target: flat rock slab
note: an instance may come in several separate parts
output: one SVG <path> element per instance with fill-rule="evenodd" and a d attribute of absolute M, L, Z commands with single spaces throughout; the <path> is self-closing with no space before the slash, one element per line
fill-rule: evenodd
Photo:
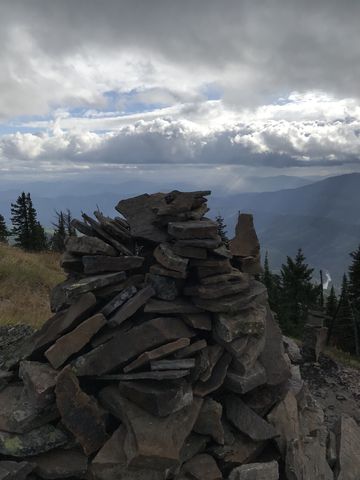
<path fill-rule="evenodd" d="M 84 269 L 81 257 L 65 252 L 61 257 L 60 264 L 61 268 L 66 272 L 71 273 L 69 272 L 83 273 Z"/>
<path fill-rule="evenodd" d="M 236 269 L 232 269 L 230 273 L 216 274 L 203 278 L 200 281 L 201 284 L 206 285 L 216 285 L 220 283 L 230 282 L 235 282 L 244 283 L 248 284 L 249 279 L 248 275 L 243 273 Z"/>
<path fill-rule="evenodd" d="M 140 380 L 154 380 L 158 381 L 167 380 L 175 380 L 183 378 L 190 374 L 190 370 L 183 370 L 150 371 L 133 373 L 123 374 L 106 375 L 99 377 L 99 380 L 110 381 L 117 380 L 121 381 Z"/>
<path fill-rule="evenodd" d="M 158 263 L 167 269 L 172 270 L 178 271 L 186 274 L 188 263 L 189 263 L 188 259 L 183 258 L 175 254 L 173 250 L 169 244 L 163 243 L 158 245 L 155 249 L 153 254 Z"/>
<path fill-rule="evenodd" d="M 119 272 L 117 273 L 112 273 L 108 274 L 100 275 L 84 278 L 65 286 L 65 291 L 68 297 L 75 297 L 81 294 L 98 290 L 106 287 L 112 285 L 119 283 L 125 280 L 126 276 L 125 272 Z"/>
<path fill-rule="evenodd" d="M 178 463 L 181 449 L 186 438 L 190 433 L 197 418 L 203 401 L 198 398 L 194 398 L 193 402 L 179 411 L 166 417 L 155 417 L 128 400 L 121 395 L 117 387 L 108 387 L 100 392 L 100 399 L 107 410 L 122 421 L 127 427 L 127 436 L 124 448 L 129 465 L 144 468 L 148 467 L 160 470 L 172 467 Z"/>
<path fill-rule="evenodd" d="M 58 372 L 49 365 L 43 363 L 32 361 L 21 361 L 19 368 L 19 376 L 23 381 L 26 393 L 28 398 L 32 398 L 37 405 L 42 406 L 48 405 L 50 403 L 55 399 L 54 392 Z"/>
<path fill-rule="evenodd" d="M 257 256 L 260 251 L 260 246 L 258 238 L 254 227 L 253 220 L 253 216 L 250 214 L 239 214 L 238 220 L 237 224 L 235 228 L 235 237 L 230 241 L 229 246 L 231 254 L 234 256 L 246 257 L 251 256 Z"/>
<path fill-rule="evenodd" d="M 249 335 L 257 337 L 261 337 L 265 331 L 267 312 L 266 307 L 262 305 L 255 305 L 236 313 L 219 313 L 214 316 L 214 326 L 216 334 L 225 342 L 230 342 L 239 337 L 240 336 Z"/>
<path fill-rule="evenodd" d="M 57 404 L 63 423 L 66 427 L 75 437 L 82 447 L 86 455 L 90 455 L 100 449 L 107 439 L 106 430 L 102 413 L 95 400 L 90 397 L 80 389 L 79 383 L 75 375 L 70 368 L 65 368 L 58 376 L 56 388 L 56 398 Z"/>
<path fill-rule="evenodd" d="M 176 279 L 166 276 L 160 275 L 156 275 L 150 273 L 146 275 L 146 282 L 151 285 L 155 292 L 155 297 L 162 300 L 171 301 L 175 300 L 179 294 L 179 288 L 178 290 Z"/>
<path fill-rule="evenodd" d="M 24 434 L 20 434 L 8 433 L 0 431 L 0 454 L 12 457 L 27 457 L 36 455 L 64 445 L 68 442 L 68 436 L 61 430 L 57 429 L 51 425 L 45 425 Z"/>
<path fill-rule="evenodd" d="M 120 201 L 116 207 L 116 210 L 124 216 L 128 222 L 130 226 L 131 233 L 134 237 L 158 243 L 164 242 L 168 239 L 168 235 L 165 229 L 158 227 L 155 223 L 157 216 L 155 211 L 162 207 L 166 206 L 165 195 L 162 193 L 151 194 L 145 194 Z"/>
<path fill-rule="evenodd" d="M 88 375 L 103 375 L 129 362 L 142 353 L 148 350 L 181 338 L 192 338 L 195 334 L 182 320 L 175 318 L 159 317 L 145 323 L 126 332 L 120 332 L 106 343 L 98 347 L 74 361 L 73 366 L 79 376 Z"/>
<path fill-rule="evenodd" d="M 173 249 L 174 253 L 178 255 L 186 258 L 205 259 L 207 258 L 207 250 L 204 248 L 195 247 L 189 246 L 182 246 L 177 243 L 173 244 Z"/>
<path fill-rule="evenodd" d="M 34 470 L 35 466 L 33 463 L 22 461 L 24 462 L 6 461 L 0 461 L 0 480 L 26 480 L 29 474 Z"/>
<path fill-rule="evenodd" d="M 206 203 L 206 199 L 203 197 L 210 195 L 212 191 L 205 191 L 183 192 L 175 190 L 165 195 L 165 205 L 155 209 L 157 215 L 160 216 L 178 215 L 182 213 L 186 213 L 190 211 L 198 208 L 205 203 Z"/>
<path fill-rule="evenodd" d="M 230 263 L 229 259 L 219 259 L 217 263 L 212 265 L 200 265 L 196 266 L 197 275 L 200 281 L 204 278 L 216 275 L 223 274 L 227 274 L 231 272 L 233 268 Z"/>
<path fill-rule="evenodd" d="M 265 384 L 267 379 L 265 370 L 263 366 L 257 362 L 254 367 L 250 369 L 242 375 L 235 371 L 228 370 L 224 385 L 229 390 L 240 394 L 244 394 L 256 388 L 261 385 Z"/>
<path fill-rule="evenodd" d="M 336 471 L 338 474 L 337 480 L 353 480 L 358 479 L 360 470 L 360 460 L 359 456 L 360 440 L 360 428 L 354 419 L 346 415 L 342 415 L 337 425 L 337 435 L 338 439 L 337 446 L 337 459 Z"/>
<path fill-rule="evenodd" d="M 193 399 L 192 389 L 188 382 L 184 381 L 176 382 L 161 382 L 145 381 L 141 382 L 135 381 L 122 381 L 119 385 L 119 389 L 122 395 L 151 414 L 160 417 L 164 417 L 178 411 L 192 403 Z"/>
<path fill-rule="evenodd" d="M 164 480 L 164 472 L 158 470 L 135 468 L 128 467 L 124 447 L 127 435 L 126 429 L 124 425 L 121 425 L 113 434 L 98 453 L 91 464 L 90 469 L 91 478 L 95 480 L 112 480 L 116 479 L 123 480 Z"/>
<path fill-rule="evenodd" d="M 224 431 L 223 426 L 221 420 L 223 409 L 222 405 L 209 397 L 205 399 L 196 422 L 194 426 L 194 431 L 199 434 L 211 436 L 216 443 L 223 445 L 224 443 Z"/>
<path fill-rule="evenodd" d="M 192 303 L 183 299 L 177 299 L 171 302 L 164 301 L 155 299 L 151 299 L 146 305 L 144 309 L 145 313 L 170 314 L 178 314 L 195 313 L 199 313 L 203 310 Z"/>
<path fill-rule="evenodd" d="M 180 350 L 174 354 L 175 358 L 180 359 L 186 358 L 191 356 L 207 347 L 207 343 L 205 339 L 201 339 L 184 348 Z"/>
<path fill-rule="evenodd" d="M 117 310 L 127 301 L 131 298 L 137 293 L 137 289 L 135 286 L 131 285 L 123 290 L 119 293 L 109 302 L 102 308 L 101 313 L 106 317 L 110 316 L 112 314 Z"/>
<path fill-rule="evenodd" d="M 225 353 L 216 364 L 213 369 L 210 377 L 207 381 L 203 382 L 201 381 L 197 382 L 194 388 L 194 394 L 203 397 L 217 390 L 221 387 L 224 382 L 229 365 L 232 359 L 231 354 Z"/>
<path fill-rule="evenodd" d="M 181 272 L 173 270 L 170 270 L 166 268 L 159 264 L 155 264 L 151 266 L 150 267 L 150 273 L 155 275 L 159 275 L 176 279 L 185 279 L 187 276 L 187 272 Z"/>
<path fill-rule="evenodd" d="M 179 240 L 175 243 L 180 247 L 192 247 L 208 249 L 208 250 L 215 249 L 221 245 L 222 241 L 220 236 L 219 235 L 214 238 L 204 238 L 198 239 L 200 238 L 195 238 Z"/>
<path fill-rule="evenodd" d="M 275 460 L 270 462 L 258 463 L 253 463 L 237 467 L 230 473 L 229 480 L 279 480 L 279 469 L 278 464 Z"/>
<path fill-rule="evenodd" d="M 186 324 L 193 328 L 198 330 L 211 331 L 212 327 L 212 320 L 210 314 L 209 314 L 205 312 L 204 313 L 192 314 L 183 314 L 182 317 Z"/>
<path fill-rule="evenodd" d="M 267 291 L 265 286 L 259 282 L 254 281 L 251 285 L 248 291 L 244 291 L 243 294 L 223 297 L 219 299 L 202 299 L 197 297 L 193 297 L 193 303 L 200 308 L 215 313 L 235 313 L 249 306 L 254 301 L 261 303 L 267 299 Z"/>
<path fill-rule="evenodd" d="M 190 338 L 181 338 L 179 339 L 161 346 L 155 349 L 142 353 L 139 357 L 124 368 L 124 372 L 127 373 L 139 368 L 147 364 L 152 360 L 157 360 L 163 358 L 172 354 L 186 347 L 190 344 Z"/>
<path fill-rule="evenodd" d="M 222 480 L 223 477 L 221 472 L 217 465 L 217 464 L 213 457 L 207 454 L 198 454 L 184 464 L 181 470 L 181 474 L 185 474 L 187 478 L 199 480 Z"/>
<path fill-rule="evenodd" d="M 277 436 L 278 434 L 271 424 L 267 423 L 263 418 L 258 415 L 252 410 L 238 397 L 233 395 L 226 396 L 226 411 L 227 417 L 236 428 L 241 432 L 249 436 L 253 441 L 259 441 L 268 440 Z"/>
<path fill-rule="evenodd" d="M 87 471 L 88 463 L 88 458 L 79 449 L 69 449 L 65 450 L 61 449 L 56 449 L 51 451 L 50 451 L 31 458 L 31 461 L 36 464 L 35 473 L 44 479 L 62 479 L 72 477 L 83 477 Z"/>
<path fill-rule="evenodd" d="M 191 369 L 195 367 L 195 359 L 185 358 L 187 359 L 171 360 L 158 360 L 150 362 L 150 367 L 152 371 L 157 371 L 178 370 L 182 370 Z"/>
<path fill-rule="evenodd" d="M 122 324 L 126 320 L 129 318 L 141 308 L 155 293 L 155 291 L 152 286 L 148 285 L 139 291 L 122 305 L 116 312 L 109 320 L 108 322 L 110 326 L 118 326 Z"/>
<path fill-rule="evenodd" d="M 90 292 L 79 297 L 74 304 L 69 307 L 65 312 L 60 312 L 52 317 L 37 331 L 30 338 L 29 343 L 31 346 L 30 354 L 37 352 L 49 346 L 61 336 L 74 328 L 91 314 L 95 309 L 97 302 L 95 295 Z"/>
<path fill-rule="evenodd" d="M 91 339 L 107 322 L 104 316 L 100 313 L 95 315 L 84 321 L 80 325 L 70 332 L 59 338 L 54 345 L 51 346 L 44 354 L 54 368 L 57 369 L 61 366 L 73 355 L 77 353 L 90 342 Z"/>
<path fill-rule="evenodd" d="M 25 395 L 24 387 L 20 384 L 10 384 L 0 392 L 0 430 L 6 432 L 23 434 L 43 425 L 58 418 L 58 413 L 55 404 L 51 404 L 48 406 L 38 405 Z"/>
<path fill-rule="evenodd" d="M 84 273 L 88 275 L 98 274 L 105 272 L 117 272 L 140 268 L 144 261 L 144 257 L 132 256 L 122 256 L 116 257 L 108 256 L 97 255 L 93 256 L 83 256 L 82 261 L 84 269 Z"/>
<path fill-rule="evenodd" d="M 102 240 L 96 237 L 89 236 L 85 236 L 79 237 L 71 236 L 66 239 L 65 243 L 66 251 L 71 254 L 78 255 L 96 255 L 113 256 L 117 256 L 118 252 L 113 247 Z"/>
<path fill-rule="evenodd" d="M 170 222 L 168 225 L 168 232 L 171 236 L 181 240 L 186 239 L 216 239 L 218 235 L 218 227 L 217 223 L 209 220 L 201 220 L 199 221 L 175 222 Z"/>
<path fill-rule="evenodd" d="M 223 283 L 211 285 L 201 285 L 189 286 L 184 288 L 184 294 L 190 296 L 196 296 L 200 298 L 209 299 L 213 299 L 235 294 L 240 293 L 247 289 L 248 285 L 245 283 L 234 282 L 232 283 Z"/>

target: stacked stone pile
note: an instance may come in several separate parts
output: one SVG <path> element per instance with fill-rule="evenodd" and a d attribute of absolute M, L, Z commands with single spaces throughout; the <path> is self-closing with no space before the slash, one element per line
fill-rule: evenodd
<path fill-rule="evenodd" d="M 73 225 L 82 235 L 68 238 L 62 264 L 69 277 L 52 292 L 53 317 L 4 363 L 0 375 L 0 480 L 83 478 L 97 480 L 163 480 L 221 480 L 333 479 L 332 471 L 328 463 L 327 432 L 323 424 L 322 412 L 312 399 L 284 351 L 281 333 L 268 307 L 266 289 L 254 276 L 261 271 L 259 245 L 250 215 L 240 215 L 235 236 L 227 245 L 221 240 L 216 223 L 206 218 L 208 192 L 176 192 L 144 195 L 120 201 L 116 208 L 122 216 L 111 219 L 95 211 L 95 219 L 83 214 L 83 221 L 74 220 Z M 340 469 L 335 451 L 331 461 L 334 468 Z"/>

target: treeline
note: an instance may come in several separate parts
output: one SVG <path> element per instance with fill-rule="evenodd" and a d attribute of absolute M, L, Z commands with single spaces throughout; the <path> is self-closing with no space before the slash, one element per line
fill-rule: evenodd
<path fill-rule="evenodd" d="M 326 315 L 326 325 L 329 330 L 328 342 L 349 353 L 360 355 L 360 244 L 357 250 L 350 253 L 350 264 L 348 271 L 344 274 L 341 289 L 338 294 L 333 285 L 328 294 L 324 293 L 322 282 L 317 281 L 320 275 L 307 262 L 302 249 L 298 250 L 295 258 L 287 256 L 278 273 L 273 272 L 270 267 L 269 253 L 265 254 L 263 273 L 257 277 L 266 285 L 268 291 L 270 307 L 276 315 L 284 333 L 293 337 L 301 338 L 308 314 L 311 309 L 323 311 Z M 223 219 L 220 215 L 216 219 L 219 226 L 219 234 L 226 239 L 226 226 Z"/>
<path fill-rule="evenodd" d="M 16 202 L 11 204 L 11 218 L 12 228 L 9 229 L 5 221 L 4 216 L 0 214 L 0 242 L 4 243 L 8 243 L 10 237 L 13 237 L 15 246 L 19 247 L 27 251 L 37 252 L 47 250 L 62 252 L 65 250 L 65 240 L 68 235 L 76 235 L 76 230 L 71 226 L 72 216 L 70 210 L 55 212 L 55 220 L 53 224 L 54 229 L 51 234 L 46 234 L 45 230 L 37 218 L 37 213 L 32 201 L 30 193 L 23 192 L 17 199 Z"/>

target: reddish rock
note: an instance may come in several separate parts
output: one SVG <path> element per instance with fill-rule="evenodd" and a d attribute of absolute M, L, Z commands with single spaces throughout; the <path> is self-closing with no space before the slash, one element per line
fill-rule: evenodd
<path fill-rule="evenodd" d="M 58 376 L 56 388 L 56 399 L 58 408 L 64 425 L 75 437 L 83 448 L 85 454 L 89 455 L 99 450 L 103 445 L 107 439 L 106 431 L 103 416 L 101 411 L 95 400 L 90 397 L 80 389 L 79 382 L 74 374 L 68 366 Z"/>
<path fill-rule="evenodd" d="M 73 355 L 79 352 L 82 348 L 88 344 L 93 336 L 107 323 L 105 317 L 101 314 L 96 314 L 83 322 L 72 331 L 58 339 L 55 344 L 50 347 L 44 354 L 54 368 L 57 369 L 61 366 Z"/>
<path fill-rule="evenodd" d="M 250 214 L 239 214 L 238 221 L 235 230 L 235 237 L 231 240 L 229 245 L 231 254 L 234 256 L 248 257 L 249 256 L 257 256 L 260 250 L 260 246 L 253 222 L 253 216 Z"/>

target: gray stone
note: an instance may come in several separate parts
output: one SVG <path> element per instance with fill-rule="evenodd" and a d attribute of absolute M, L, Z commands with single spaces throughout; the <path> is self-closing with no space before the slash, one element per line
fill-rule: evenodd
<path fill-rule="evenodd" d="M 122 324 L 126 320 L 129 318 L 141 308 L 155 293 L 154 289 L 149 285 L 139 291 L 122 305 L 116 312 L 109 320 L 108 322 L 110 326 L 118 326 Z"/>
<path fill-rule="evenodd" d="M 191 338 L 196 334 L 179 319 L 175 318 L 158 317 L 145 323 L 126 332 L 120 332 L 106 343 L 98 347 L 74 361 L 73 366 L 78 375 L 102 375 L 124 365 L 142 353 L 148 350 L 181 338 Z"/>
<path fill-rule="evenodd" d="M 124 368 L 124 372 L 127 373 L 134 370 L 139 368 L 144 365 L 148 364 L 152 360 L 157 360 L 163 358 L 172 354 L 179 350 L 181 350 L 186 347 L 190 344 L 190 338 L 181 338 L 179 339 L 161 346 L 153 350 L 142 353 L 139 357 Z"/>
<path fill-rule="evenodd" d="M 185 274 L 187 270 L 188 260 L 179 256 L 175 254 L 170 245 L 165 243 L 162 243 L 157 246 L 154 251 L 154 256 L 158 263 L 162 265 L 165 268 L 169 270 L 174 270 Z"/>
<path fill-rule="evenodd" d="M 54 368 L 57 369 L 61 366 L 73 355 L 77 353 L 90 342 L 91 338 L 107 323 L 105 317 L 101 314 L 97 314 L 84 321 L 78 326 L 75 329 L 59 338 L 44 354 Z"/>
<path fill-rule="evenodd" d="M 67 443 L 68 439 L 67 435 L 62 431 L 50 425 L 44 425 L 27 433 L 19 434 L 9 433 L 0 431 L 0 454 L 12 457 L 24 457 L 33 456 L 62 446 Z"/>
<path fill-rule="evenodd" d="M 65 291 L 68 297 L 72 298 L 77 296 L 88 292 L 92 292 L 103 288 L 112 285 L 119 283 L 125 280 L 126 276 L 125 272 L 121 272 L 117 273 L 113 273 L 88 277 L 81 279 L 70 284 L 65 286 Z"/>
<path fill-rule="evenodd" d="M 272 462 L 255 463 L 244 465 L 237 467 L 230 473 L 229 480 L 279 480 L 279 469 L 277 461 L 270 461 Z M 307 479 L 310 480 L 310 477 Z"/>
<path fill-rule="evenodd" d="M 194 394 L 203 397 L 217 390 L 221 387 L 224 382 L 226 376 L 227 370 L 231 361 L 231 354 L 225 353 L 216 364 L 213 369 L 210 377 L 207 381 L 203 382 L 201 381 L 197 382 L 194 388 Z"/>
<path fill-rule="evenodd" d="M 279 326 L 274 319 L 269 308 L 267 309 L 265 340 L 265 346 L 260 356 L 260 361 L 263 365 L 266 371 L 267 377 L 267 383 L 270 385 L 277 385 L 287 380 L 290 376 L 290 370 L 285 358 L 282 340 L 282 334 Z"/>
<path fill-rule="evenodd" d="M 202 309 L 196 306 L 190 302 L 180 298 L 172 302 L 154 299 L 151 299 L 145 306 L 144 311 L 145 313 L 168 314 L 178 314 L 197 313 L 201 313 Z"/>
<path fill-rule="evenodd" d="M 360 464 L 360 458 L 359 454 L 360 444 L 360 428 L 352 417 L 342 414 L 336 427 L 337 439 L 337 462 L 335 470 L 337 476 L 337 480 L 359 480 Z"/>
<path fill-rule="evenodd" d="M 48 365 L 47 364 L 33 361 L 21 361 L 19 368 L 19 376 L 23 381 L 26 393 L 26 395 L 29 399 L 33 399 L 34 403 L 41 407 L 49 404 L 55 400 L 54 393 L 58 372 Z"/>
<path fill-rule="evenodd" d="M 56 400 L 59 411 L 61 415 L 62 422 L 65 426 L 75 437 L 82 447 L 87 456 L 99 450 L 103 445 L 107 439 L 107 437 L 103 415 L 96 401 L 81 390 L 79 383 L 74 373 L 67 367 L 58 376 L 56 388 Z"/>
<path fill-rule="evenodd" d="M 76 236 L 69 236 L 65 242 L 66 251 L 71 254 L 78 255 L 94 255 L 117 256 L 118 254 L 115 248 L 98 238 L 90 236 L 74 237 Z"/>
<path fill-rule="evenodd" d="M 209 397 L 204 399 L 204 403 L 203 404 L 196 422 L 194 426 L 194 431 L 199 434 L 211 436 L 216 443 L 223 445 L 224 443 L 224 430 L 222 425 L 221 420 L 223 409 L 222 405 Z"/>
<path fill-rule="evenodd" d="M 150 367 L 152 371 L 156 371 L 177 370 L 184 370 L 188 369 L 189 370 L 195 367 L 195 359 L 191 358 L 182 359 L 176 360 L 171 359 L 151 361 L 150 363 Z"/>
<path fill-rule="evenodd" d="M 57 449 L 32 457 L 31 461 L 36 464 L 35 473 L 44 479 L 63 479 L 71 477 L 83 477 L 87 471 L 88 463 L 88 459 L 80 450 L 74 449 L 69 449 L 65 450 L 61 449 Z"/>
<path fill-rule="evenodd" d="M 136 372 L 138 373 L 119 374 L 107 375 L 99 377 L 99 380 L 111 381 L 114 380 L 125 381 L 123 382 L 134 380 L 155 380 L 157 381 L 182 379 L 190 374 L 190 370 L 178 369 L 174 370 L 156 371 Z"/>
<path fill-rule="evenodd" d="M 137 292 L 137 288 L 134 286 L 129 286 L 116 295 L 115 297 L 102 308 L 101 313 L 106 317 L 110 316 L 112 314 L 118 309 L 128 300 L 134 296 Z"/>
<path fill-rule="evenodd" d="M 148 194 L 141 195 L 120 201 L 116 207 L 116 210 L 124 216 L 128 222 L 130 226 L 131 233 L 134 237 L 158 243 L 165 242 L 168 238 L 168 234 L 163 228 L 156 226 L 155 222 L 157 217 L 155 211 L 164 206 L 166 206 L 165 196 L 162 192 L 150 195 Z"/>
<path fill-rule="evenodd" d="M 97 274 L 105 272 L 117 272 L 129 270 L 134 269 L 141 267 L 144 261 L 144 257 L 132 256 L 121 256 L 117 257 L 109 256 L 95 255 L 97 256 L 83 256 L 82 260 L 84 268 L 84 274 L 89 275 Z"/>
<path fill-rule="evenodd" d="M 288 337 L 283 335 L 282 339 L 285 346 L 285 350 L 289 357 L 292 363 L 301 363 L 302 361 L 302 357 L 301 353 L 300 348 L 296 342 L 292 339 Z"/>
<path fill-rule="evenodd" d="M 239 336 L 250 335 L 257 337 L 264 335 L 266 320 L 266 308 L 261 305 L 255 305 L 236 313 L 219 313 L 214 316 L 214 325 L 216 333 L 220 338 L 226 342 L 230 342 L 239 337 Z"/>
<path fill-rule="evenodd" d="M 198 398 L 194 398 L 193 402 L 179 411 L 164 417 L 155 417 L 123 397 L 116 387 L 107 387 L 100 392 L 100 398 L 106 409 L 125 424 L 127 429 L 127 437 L 124 446 L 125 453 L 128 461 L 128 465 L 134 467 L 163 469 L 170 468 L 179 462 L 180 452 L 186 438 L 190 433 L 197 418 L 203 401 Z"/>
<path fill-rule="evenodd" d="M 198 454 L 186 462 L 181 469 L 181 473 L 185 474 L 187 478 L 198 480 L 222 480 L 222 474 L 217 465 L 213 457 L 207 454 Z"/>
<path fill-rule="evenodd" d="M 220 246 L 222 241 L 220 236 L 217 236 L 217 237 L 209 239 L 208 238 L 204 238 L 200 239 L 196 238 L 180 240 L 177 241 L 175 245 L 177 245 L 180 247 L 192 247 L 208 249 L 215 249 Z"/>
<path fill-rule="evenodd" d="M 228 370 L 226 378 L 224 384 L 227 389 L 240 394 L 244 394 L 266 383 L 266 373 L 264 367 L 257 362 L 252 369 L 250 369 L 242 375 L 234 371 Z"/>
<path fill-rule="evenodd" d="M 176 242 L 173 246 L 173 251 L 178 255 L 187 258 L 206 259 L 207 257 L 207 250 L 204 248 L 188 246 L 182 246 L 177 243 Z"/>
<path fill-rule="evenodd" d="M 175 222 L 170 222 L 168 225 L 168 232 L 171 236 L 181 240 L 196 239 L 216 239 L 218 236 L 218 228 L 217 223 L 210 220 L 201 220 L 199 221 Z"/>
<path fill-rule="evenodd" d="M 155 297 L 156 297 L 162 300 L 171 301 L 176 299 L 179 294 L 179 292 L 176 281 L 175 279 L 167 276 L 157 275 L 148 273 L 146 277 L 146 280 L 149 285 L 151 285 L 155 292 Z"/>
<path fill-rule="evenodd" d="M 195 353 L 207 347 L 207 343 L 205 339 L 201 339 L 182 349 L 178 351 L 174 354 L 175 358 L 179 359 L 186 358 L 191 356 Z"/>
<path fill-rule="evenodd" d="M 229 282 L 225 283 L 221 283 L 212 285 L 194 285 L 188 286 L 184 288 L 184 295 L 190 296 L 194 296 L 205 299 L 212 299 L 219 298 L 230 295 L 236 294 L 241 292 L 248 288 L 247 284 L 235 282 Z"/>
<path fill-rule="evenodd" d="M 134 381 L 125 381 L 119 383 L 119 389 L 122 395 L 151 414 L 160 417 L 164 417 L 176 412 L 191 404 L 193 400 L 193 395 L 191 387 L 186 381 L 174 382 L 158 382 L 146 381 L 142 382 Z"/>
<path fill-rule="evenodd" d="M 224 350 L 222 346 L 221 346 L 217 344 L 216 345 L 212 345 L 205 347 L 207 348 L 203 351 L 204 353 L 206 349 L 206 354 L 205 354 L 208 360 L 208 362 L 205 370 L 201 372 L 200 377 L 199 377 L 202 382 L 206 382 L 211 376 L 213 370 L 215 366 L 220 359 L 222 355 Z"/>
<path fill-rule="evenodd" d="M 204 265 L 199 264 L 196 268 L 197 275 L 200 281 L 204 278 L 222 274 L 229 274 L 232 270 L 232 266 L 230 263 L 229 259 L 218 259 L 216 263 L 212 261 L 213 265 L 208 265 L 204 264 Z M 204 262 L 211 263 L 206 260 L 203 261 Z"/>
<path fill-rule="evenodd" d="M 206 201 L 205 197 L 211 194 L 211 191 L 205 191 L 183 192 L 175 190 L 165 195 L 165 204 L 155 209 L 157 215 L 160 216 L 178 215 L 182 213 L 187 213 L 192 210 L 197 209 L 207 202 Z"/>
<path fill-rule="evenodd" d="M 23 461 L 22 462 L 8 461 L 4 461 L 0 461 L 0 480 L 26 480 L 29 474 L 35 469 L 35 464 Z"/>
<path fill-rule="evenodd" d="M 54 404 L 46 405 L 38 405 L 30 398 L 25 394 L 24 387 L 20 384 L 10 384 L 0 392 L 0 430 L 5 432 L 16 433 L 26 433 L 32 430 L 58 418 L 58 413 Z"/>
<path fill-rule="evenodd" d="M 60 265 L 61 267 L 65 272 L 70 273 L 70 272 L 83 273 L 83 265 L 81 257 L 77 256 L 78 255 L 73 255 L 68 252 L 66 252 L 61 256 Z"/>
<path fill-rule="evenodd" d="M 252 440 L 259 441 L 268 440 L 277 436 L 278 434 L 271 424 L 268 423 L 247 406 L 240 398 L 234 395 L 228 395 L 226 398 L 226 411 L 227 417 L 236 428 L 241 432 L 249 436 Z"/>
<path fill-rule="evenodd" d="M 182 315 L 182 317 L 186 324 L 195 329 L 200 330 L 211 331 L 212 327 L 212 322 L 210 314 L 209 314 L 205 312 L 204 313 L 192 314 L 186 314 Z"/>

